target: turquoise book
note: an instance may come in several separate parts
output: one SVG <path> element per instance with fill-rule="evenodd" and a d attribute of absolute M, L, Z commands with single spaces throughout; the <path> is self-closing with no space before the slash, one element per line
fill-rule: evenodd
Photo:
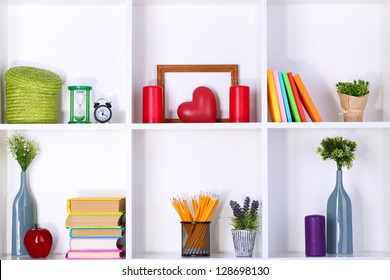
<path fill-rule="evenodd" d="M 88 238 L 92 237 L 101 238 L 122 238 L 124 234 L 124 229 L 123 227 L 117 228 L 85 228 L 79 227 L 81 228 L 70 228 L 69 236 L 72 238 Z"/>
<path fill-rule="evenodd" d="M 292 117 L 290 108 L 287 95 L 285 86 L 283 78 L 282 72 L 278 72 L 279 79 L 280 85 L 281 90 L 283 99 L 286 112 L 287 123 L 288 122 L 292 122 Z"/>

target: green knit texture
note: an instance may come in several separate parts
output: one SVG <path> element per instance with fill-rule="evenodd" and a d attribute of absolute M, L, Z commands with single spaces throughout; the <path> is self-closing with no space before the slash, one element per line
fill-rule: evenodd
<path fill-rule="evenodd" d="M 27 66 L 17 66 L 9 69 L 5 74 L 6 88 L 6 113 L 7 123 L 14 124 L 49 123 L 57 123 L 58 107 L 58 94 L 61 90 L 62 86 L 62 80 L 58 75 L 48 70 Z"/>

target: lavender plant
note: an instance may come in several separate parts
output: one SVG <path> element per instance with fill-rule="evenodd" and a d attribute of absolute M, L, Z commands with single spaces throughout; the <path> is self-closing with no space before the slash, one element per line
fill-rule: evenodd
<path fill-rule="evenodd" d="M 257 230 L 260 224 L 259 213 L 259 205 L 260 207 L 259 201 L 255 200 L 251 201 L 251 199 L 247 196 L 244 201 L 243 207 L 237 202 L 232 200 L 229 202 L 233 212 L 233 216 L 231 218 L 231 223 L 234 229 L 239 230 Z"/>

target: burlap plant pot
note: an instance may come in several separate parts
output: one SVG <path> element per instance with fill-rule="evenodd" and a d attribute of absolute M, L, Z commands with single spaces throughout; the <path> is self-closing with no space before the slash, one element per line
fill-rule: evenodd
<path fill-rule="evenodd" d="M 341 107 L 343 112 L 344 122 L 362 122 L 364 110 L 367 103 L 369 94 L 368 93 L 363 96 L 358 97 L 340 93 L 338 93 L 339 95 Z"/>

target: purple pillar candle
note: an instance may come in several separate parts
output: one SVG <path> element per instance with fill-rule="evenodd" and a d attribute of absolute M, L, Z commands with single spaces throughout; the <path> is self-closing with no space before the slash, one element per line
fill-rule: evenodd
<path fill-rule="evenodd" d="M 310 215 L 305 217 L 305 250 L 306 256 L 326 256 L 325 231 L 325 216 L 319 215 Z"/>

